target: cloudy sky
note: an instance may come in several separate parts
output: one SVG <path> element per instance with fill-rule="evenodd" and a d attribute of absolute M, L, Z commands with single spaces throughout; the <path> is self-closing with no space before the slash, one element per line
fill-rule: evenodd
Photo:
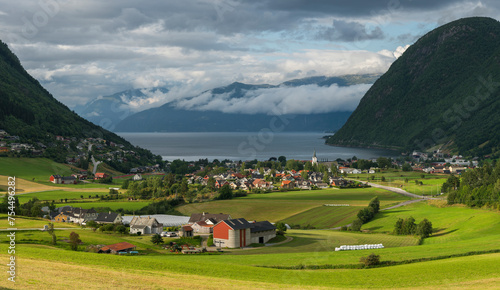
<path fill-rule="evenodd" d="M 36 78 L 59 100 L 70 107 L 84 103 L 99 96 L 108 95 L 131 88 L 171 86 L 176 99 L 236 81 L 253 84 L 276 84 L 289 79 L 320 75 L 336 75 L 385 72 L 396 58 L 422 35 L 438 26 L 463 17 L 484 16 L 500 19 L 500 2 L 492 0 L 477 1 L 427 0 L 306 0 L 182 0 L 141 1 L 121 0 L 26 0 L 20 1 L 0 0 L 0 38 L 17 54 L 25 68 Z M 324 105 L 329 95 L 312 87 L 313 96 L 317 94 Z M 366 90 L 367 86 L 355 88 L 359 99 Z M 277 98 L 287 92 L 270 93 L 268 98 Z M 330 93 L 345 96 L 338 88 L 331 88 Z"/>

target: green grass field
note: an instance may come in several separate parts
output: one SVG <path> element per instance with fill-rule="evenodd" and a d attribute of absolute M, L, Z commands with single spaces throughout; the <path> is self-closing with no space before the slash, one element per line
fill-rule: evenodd
<path fill-rule="evenodd" d="M 50 176 L 54 174 L 65 175 L 70 175 L 74 173 L 69 165 L 61 164 L 45 158 L 16 158 L 0 157 L 0 175 L 13 176 L 25 179 L 31 181 L 35 178 L 35 181 L 48 181 Z"/>
<path fill-rule="evenodd" d="M 439 195 L 442 184 L 447 180 L 448 176 L 446 175 L 437 175 L 414 171 L 408 172 L 398 171 L 391 169 L 389 170 L 383 170 L 382 172 L 373 174 L 375 177 L 374 181 L 370 179 L 367 181 L 386 186 L 401 188 L 411 193 L 419 195 Z M 368 177 L 373 175 L 352 175 L 354 174 L 348 176 L 349 178 L 366 182 Z M 424 185 L 416 185 L 415 180 L 421 181 Z M 381 178 L 384 177 L 386 181 L 382 183 Z M 404 181 L 408 178 L 408 182 Z"/>
<path fill-rule="evenodd" d="M 18 196 L 20 203 L 22 204 L 26 202 L 35 197 L 42 201 L 47 201 L 51 202 L 53 200 L 59 204 L 61 199 L 76 200 L 82 201 L 81 196 L 83 196 L 85 201 L 89 201 L 89 195 L 91 195 L 93 200 L 95 200 L 95 195 L 107 194 L 107 192 L 103 193 L 104 192 L 90 192 L 66 191 L 61 189 L 61 190 L 48 191 L 31 193 L 23 194 Z"/>
<path fill-rule="evenodd" d="M 313 209 L 321 207 L 325 204 L 348 204 L 352 207 L 363 207 L 368 205 L 369 200 L 375 196 L 379 197 L 382 207 L 392 204 L 397 204 L 410 198 L 384 190 L 375 188 L 369 188 L 367 189 L 345 189 L 341 190 L 331 189 L 308 191 L 279 192 L 266 194 L 251 194 L 246 197 L 238 198 L 230 200 L 214 201 L 203 203 L 193 203 L 184 205 L 177 208 L 179 212 L 188 215 L 198 212 L 221 213 L 228 213 L 234 218 L 243 217 L 249 220 L 267 220 L 275 222 L 295 217 L 291 223 L 300 224 L 304 226 L 308 224 L 315 225 L 306 219 L 316 216 Z M 317 217 L 318 227 L 328 227 L 331 225 L 341 225 L 350 223 L 357 212 L 351 211 L 337 216 L 337 211 L 322 209 L 327 216 L 323 217 Z"/>
<path fill-rule="evenodd" d="M 287 235 L 292 241 L 270 247 L 225 250 L 222 255 L 191 255 L 173 254 L 151 243 L 151 236 L 135 236 L 96 232 L 73 225 L 57 222 L 56 227 L 75 227 L 69 230 L 55 230 L 59 245 L 51 247 L 49 234 L 37 230 L 16 232 L 17 283 L 13 284 L 5 279 L 0 280 L 0 288 L 19 289 L 47 288 L 98 289 L 105 288 L 126 289 L 201 288 L 205 289 L 292 288 L 353 288 L 357 289 L 376 288 L 417 288 L 438 289 L 442 288 L 493 289 L 500 285 L 499 265 L 500 253 L 481 254 L 386 267 L 367 269 L 291 270 L 268 268 L 275 266 L 295 267 L 299 266 L 356 265 L 361 257 L 374 253 L 380 255 L 382 261 L 403 261 L 414 259 L 454 256 L 475 251 L 500 250 L 500 212 L 456 206 L 446 207 L 440 200 L 416 203 L 378 213 L 374 219 L 361 227 L 366 232 L 360 233 L 325 230 L 288 230 Z M 350 223 L 360 207 L 367 206 L 371 197 L 378 196 L 383 208 L 410 199 L 379 188 L 360 189 L 303 191 L 263 194 L 251 194 L 244 198 L 182 205 L 176 209 L 187 215 L 194 212 L 229 213 L 234 218 L 243 217 L 249 220 L 271 220 L 327 228 Z M 414 236 L 398 236 L 390 234 L 397 219 L 413 216 L 417 223 L 426 218 L 432 222 L 435 232 L 420 245 Z M 142 255 L 124 256 L 87 253 L 82 250 L 89 245 L 106 245 L 124 241 L 134 244 Z M 94 202 L 71 202 L 59 204 L 85 208 L 100 207 L 121 208 L 131 210 L 142 208 L 149 201 L 131 202 Z M 21 195 L 23 201 L 34 196 L 57 201 L 64 194 L 79 201 L 81 195 L 88 199 L 89 191 L 83 190 L 52 190 Z M 438 185 L 444 178 L 421 178 L 419 173 L 401 173 L 387 172 L 386 178 L 393 174 L 396 181 L 407 177 L 421 180 L 431 188 Z M 385 249 L 334 252 L 334 248 L 343 245 L 368 244 L 384 243 Z M 16 217 L 16 227 L 21 228 L 41 228 L 49 221 Z M 69 251 L 68 240 L 71 231 L 78 233 L 83 243 L 78 252 Z M 8 240 L 4 237 L 0 241 L 0 258 L 7 261 Z M 7 229 L 6 215 L 0 215 L 0 229 Z M 349 204 L 349 207 L 328 207 L 323 204 Z M 172 239 L 164 239 L 167 244 Z"/>
<path fill-rule="evenodd" d="M 121 208 L 125 210 L 137 210 L 142 208 L 146 206 L 151 202 L 147 201 L 106 201 L 84 202 L 86 203 L 80 202 L 72 202 L 68 201 L 68 203 L 59 203 L 58 204 L 56 200 L 56 207 L 66 206 L 67 205 L 75 207 L 80 207 L 84 209 L 89 209 L 93 207 L 104 207 L 104 208 L 108 207 L 112 210 L 116 210 Z"/>

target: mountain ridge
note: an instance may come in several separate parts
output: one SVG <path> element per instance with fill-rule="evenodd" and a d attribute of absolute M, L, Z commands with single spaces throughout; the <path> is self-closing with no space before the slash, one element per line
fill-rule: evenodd
<path fill-rule="evenodd" d="M 254 85 L 234 82 L 228 85 L 207 90 L 195 96 L 167 103 L 159 107 L 136 113 L 119 122 L 113 129 L 117 132 L 215 132 L 219 131 L 228 132 L 243 132 L 258 131 L 267 126 L 276 115 L 282 115 L 291 120 L 291 124 L 284 129 L 288 131 L 333 131 L 339 129 L 352 111 L 346 110 L 340 110 L 328 113 L 323 112 L 311 113 L 287 113 L 285 106 L 265 113 L 224 111 L 220 108 L 215 108 L 210 101 L 217 100 L 222 104 L 234 105 L 234 100 L 243 100 L 264 93 L 271 95 L 276 91 L 266 91 L 284 89 L 295 90 L 311 85 L 319 87 L 329 87 L 335 84 L 339 87 L 346 87 L 357 84 L 370 84 L 380 76 L 375 74 L 367 74 L 365 75 L 350 75 L 339 77 L 330 77 L 322 76 L 292 80 L 276 85 L 262 84 Z M 200 104 L 197 99 L 209 100 L 207 104 Z"/>
<path fill-rule="evenodd" d="M 346 123 L 336 134 L 327 140 L 327 144 L 342 146 L 396 148 L 403 150 L 429 150 L 440 148 L 469 155 L 480 155 L 497 154 L 500 137 L 495 132 L 500 132 L 500 120 L 494 109 L 500 108 L 500 102 L 497 82 L 500 78 L 500 23 L 494 19 L 482 17 L 472 17 L 454 21 L 432 30 L 407 49 L 404 54 L 393 63 L 388 71 L 378 79 L 361 100 L 358 106 Z M 480 98 L 489 82 L 497 87 L 487 91 L 489 98 Z"/>

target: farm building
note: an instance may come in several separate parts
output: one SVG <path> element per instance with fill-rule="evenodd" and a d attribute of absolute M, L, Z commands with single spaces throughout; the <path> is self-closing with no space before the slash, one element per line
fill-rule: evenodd
<path fill-rule="evenodd" d="M 267 221 L 257 222 L 251 223 L 243 218 L 226 220 L 220 222 L 214 226 L 213 231 L 214 244 L 219 247 L 235 248 L 240 247 L 245 247 L 253 243 L 265 243 L 276 236 L 276 227 Z"/>
<path fill-rule="evenodd" d="M 107 213 L 99 213 L 96 219 L 95 220 L 96 223 L 101 224 L 121 224 L 123 219 L 122 218 L 120 214 L 113 212 L 109 212 Z"/>
<path fill-rule="evenodd" d="M 69 218 L 67 213 L 63 212 L 60 213 L 56 216 L 54 217 L 54 221 L 59 222 L 69 222 Z"/>
<path fill-rule="evenodd" d="M 214 224 L 214 225 L 221 221 L 231 219 L 231 216 L 228 214 L 218 213 L 220 214 L 213 214 L 202 212 L 204 213 L 196 213 L 192 214 L 188 222 L 190 224 L 195 224 L 193 223 L 204 221 L 210 224 Z"/>
<path fill-rule="evenodd" d="M 99 253 L 113 253 L 115 254 L 119 252 L 129 252 L 135 250 L 136 246 L 127 242 L 123 242 L 119 243 L 105 246 L 99 250 Z"/>
<path fill-rule="evenodd" d="M 204 221 L 200 221 L 191 225 L 191 227 L 195 233 L 203 233 L 207 234 L 212 233 L 212 230 L 214 225 L 215 224 Z M 207 219 L 207 221 L 210 221 L 210 219 Z"/>
<path fill-rule="evenodd" d="M 65 177 L 58 175 L 51 175 L 49 179 L 50 181 L 51 182 L 57 184 L 76 184 L 78 183 L 78 179 L 77 178 L 73 176 L 69 176 Z"/>
<path fill-rule="evenodd" d="M 259 222 L 251 223 L 252 226 L 251 231 L 251 243 L 258 243 L 263 244 L 267 242 L 271 239 L 275 237 L 276 237 L 276 227 L 268 221 L 263 221 Z"/>
<path fill-rule="evenodd" d="M 188 223 L 189 219 L 189 217 L 182 216 L 168 215 L 163 215 L 160 214 L 156 215 L 143 215 L 139 217 L 148 217 L 155 218 L 158 222 L 163 224 L 164 227 L 180 226 Z M 131 220 L 133 219 L 133 216 L 123 216 L 123 224 L 130 224 Z"/>
<path fill-rule="evenodd" d="M 179 231 L 179 236 L 182 237 L 192 237 L 193 235 L 193 228 L 191 226 L 185 225 L 186 226 L 182 226 Z"/>
<path fill-rule="evenodd" d="M 130 223 L 130 233 L 133 234 L 140 232 L 142 233 L 140 234 L 161 234 L 163 230 L 163 224 L 159 223 L 155 218 L 145 217 L 133 217 L 133 218 Z"/>
<path fill-rule="evenodd" d="M 109 175 L 105 173 L 95 173 L 95 178 L 93 179 L 103 179 L 109 177 Z"/>

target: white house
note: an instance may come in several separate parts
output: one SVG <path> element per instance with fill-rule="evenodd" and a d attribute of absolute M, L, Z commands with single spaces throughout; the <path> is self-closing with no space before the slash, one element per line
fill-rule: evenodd
<path fill-rule="evenodd" d="M 135 234 L 139 232 L 141 232 L 141 234 L 161 234 L 163 230 L 163 224 L 159 223 L 155 218 L 147 217 L 135 217 L 131 220 L 130 225 L 130 232 L 131 234 Z"/>

